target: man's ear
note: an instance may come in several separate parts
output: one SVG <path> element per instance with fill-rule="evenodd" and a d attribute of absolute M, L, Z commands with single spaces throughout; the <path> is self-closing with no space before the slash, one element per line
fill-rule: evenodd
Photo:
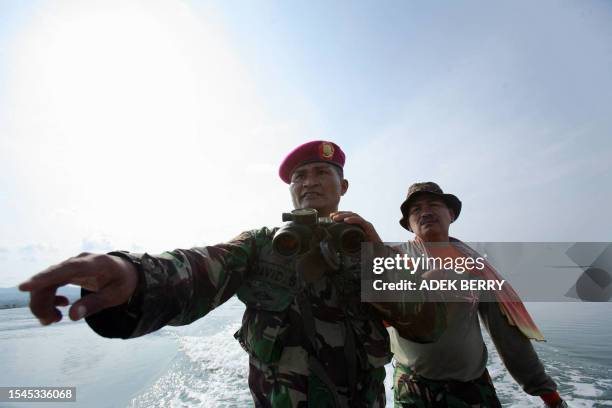
<path fill-rule="evenodd" d="M 342 179 L 341 184 L 341 196 L 343 196 L 346 192 L 348 189 L 349 185 L 349 181 L 346 179 Z"/>

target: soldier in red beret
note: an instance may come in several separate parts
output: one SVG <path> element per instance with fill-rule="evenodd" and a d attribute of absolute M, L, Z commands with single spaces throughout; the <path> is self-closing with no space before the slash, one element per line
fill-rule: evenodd
<path fill-rule="evenodd" d="M 106 254 L 82 254 L 49 268 L 20 285 L 20 289 L 31 292 L 31 311 L 45 325 L 61 321 L 61 312 L 55 306 L 67 304 L 67 299 L 55 295 L 57 288 L 70 283 L 82 286 L 84 296 L 70 308 L 70 319 L 78 320 L 84 317 L 93 330 L 105 337 L 133 338 L 150 333 L 166 325 L 186 325 L 202 317 L 235 295 L 246 305 L 241 327 L 235 336 L 249 355 L 249 385 L 256 407 L 381 407 L 385 405 L 385 365 L 390 361 L 389 338 L 380 316 L 370 305 L 360 302 L 360 261 L 343 262 L 339 268 L 324 271 L 313 280 L 304 279 L 312 265 L 300 267 L 299 257 L 286 257 L 274 250 L 273 240 L 278 228 L 264 228 L 244 232 L 229 242 L 210 246 L 175 250 L 154 255 L 117 251 Z M 360 224 L 371 242 L 380 240 L 371 224 L 352 212 L 337 212 L 340 198 L 348 190 L 348 182 L 343 176 L 345 155 L 337 144 L 325 141 L 314 141 L 299 146 L 286 157 L 279 169 L 280 178 L 289 184 L 295 209 L 313 208 L 323 217 L 332 217 L 335 221 Z M 410 324 L 411 332 L 402 335 L 433 341 L 443 330 L 427 326 L 420 330 L 417 324 Z M 416 303 L 406 308 L 409 317 L 399 316 L 404 322 L 420 312 L 431 312 L 434 303 Z"/>
<path fill-rule="evenodd" d="M 338 209 L 340 197 L 345 194 L 348 188 L 348 182 L 343 175 L 343 168 L 345 161 L 344 152 L 334 142 L 318 141 L 312 141 L 299 146 L 289 153 L 280 165 L 279 176 L 285 183 L 289 184 L 293 202 L 295 208 L 313 208 L 318 210 L 320 216 L 326 217 Z"/>
<path fill-rule="evenodd" d="M 345 162 L 345 155 L 339 146 L 332 142 L 324 141 L 313 141 L 300 145 L 288 154 L 279 167 L 279 176 L 285 183 L 289 184 L 294 208 L 316 208 L 320 217 L 330 217 L 335 221 L 361 225 L 370 241 L 380 242 L 380 239 L 373 226 L 355 213 L 348 211 L 338 211 L 340 197 L 344 195 L 348 189 L 349 183 L 344 177 L 343 169 Z"/>

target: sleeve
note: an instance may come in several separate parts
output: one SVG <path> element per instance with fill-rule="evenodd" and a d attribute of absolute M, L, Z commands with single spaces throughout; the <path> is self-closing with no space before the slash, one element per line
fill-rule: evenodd
<path fill-rule="evenodd" d="M 388 325 L 394 327 L 400 336 L 418 343 L 431 343 L 437 341 L 447 328 L 447 316 L 446 305 L 439 291 L 404 290 L 395 295 L 402 299 L 385 300 L 368 302 L 374 310 L 378 317 Z M 403 279 L 411 279 L 418 289 L 423 278 L 418 274 L 406 274 L 404 270 L 390 270 L 382 274 L 382 279 L 387 279 L 391 282 L 399 282 Z M 395 248 L 377 244 L 374 248 L 374 256 L 386 258 L 393 258 L 397 255 L 402 253 Z M 366 269 L 365 273 L 370 272 Z"/>
<path fill-rule="evenodd" d="M 218 245 L 175 250 L 156 255 L 138 254 L 121 251 L 113 252 L 108 254 L 121 257 L 133 263 L 138 270 L 139 280 L 137 288 L 131 299 L 125 304 L 110 308 L 86 318 L 87 322 L 94 331 L 104 337 L 121 338 L 134 338 L 157 330 L 166 325 L 178 326 L 188 324 L 204 316 L 234 295 L 242 284 L 257 255 L 258 245 L 267 230 L 265 229 L 245 232 L 229 242 Z M 87 291 L 83 290 L 81 295 L 87 295 Z"/>
<path fill-rule="evenodd" d="M 538 396 L 556 391 L 557 386 L 551 377 L 546 374 L 544 367 L 533 347 L 530 340 L 522 334 L 518 328 L 509 324 L 502 312 L 497 302 L 480 302 L 479 307 L 479 314 L 486 328 L 490 335 L 501 358 L 509 372 L 527 394 Z"/>
<path fill-rule="evenodd" d="M 425 300 L 420 302 L 399 302 L 371 303 L 378 316 L 389 326 L 395 328 L 399 335 L 404 338 L 419 343 L 432 343 L 438 340 L 442 334 L 446 330 L 447 320 L 446 305 L 442 302 L 431 300 Z"/>

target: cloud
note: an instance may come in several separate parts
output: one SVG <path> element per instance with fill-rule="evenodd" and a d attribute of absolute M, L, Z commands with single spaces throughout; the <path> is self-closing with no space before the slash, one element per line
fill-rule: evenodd
<path fill-rule="evenodd" d="M 89 238 L 83 238 L 80 248 L 82 252 L 107 252 L 115 249 L 115 247 L 109 238 L 105 237 L 91 237 Z"/>
<path fill-rule="evenodd" d="M 145 248 L 140 245 L 133 243 L 130 247 L 130 251 L 133 252 L 141 253 L 145 252 Z"/>
<path fill-rule="evenodd" d="M 35 262 L 46 259 L 58 253 L 58 248 L 50 244 L 44 243 L 32 243 L 19 247 L 17 250 L 18 255 L 22 261 L 31 262 Z"/>

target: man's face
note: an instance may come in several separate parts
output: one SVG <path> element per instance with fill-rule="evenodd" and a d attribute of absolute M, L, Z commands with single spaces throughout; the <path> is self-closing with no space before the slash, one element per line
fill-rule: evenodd
<path fill-rule="evenodd" d="M 328 216 L 331 211 L 337 211 L 340 198 L 348 188 L 348 181 L 341 178 L 337 171 L 331 164 L 316 162 L 303 165 L 297 168 L 292 174 L 290 187 L 294 208 L 313 208 L 318 210 L 320 216 Z"/>
<path fill-rule="evenodd" d="M 408 209 L 409 216 L 408 221 L 413 232 L 422 239 L 428 242 L 433 242 L 448 239 L 449 226 L 454 219 L 453 213 L 443 200 L 432 194 L 423 194 L 415 199 Z"/>

